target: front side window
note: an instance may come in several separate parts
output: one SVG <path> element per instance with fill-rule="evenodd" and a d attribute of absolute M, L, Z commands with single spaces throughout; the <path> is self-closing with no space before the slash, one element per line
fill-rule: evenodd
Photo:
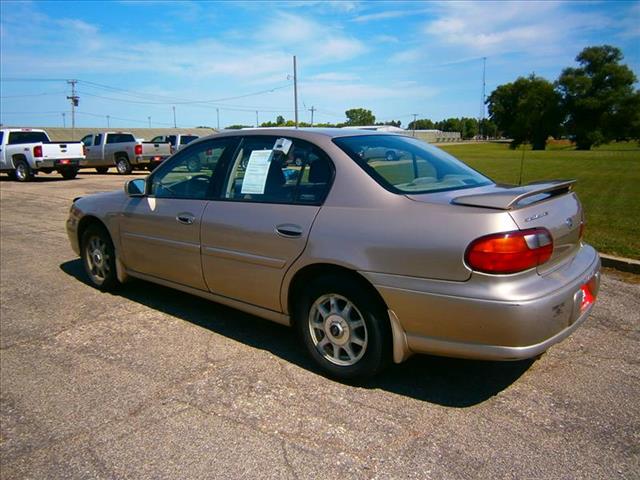
<path fill-rule="evenodd" d="M 83 137 L 81 141 L 84 145 L 85 146 L 92 146 L 93 144 L 93 137 L 92 135 L 88 135 L 84 137 Z"/>
<path fill-rule="evenodd" d="M 397 135 L 363 135 L 336 138 L 332 141 L 348 155 L 382 186 L 395 193 L 413 194 L 469 188 L 493 184 L 491 180 L 467 166 L 456 158 L 437 148 L 416 139 Z"/>
<path fill-rule="evenodd" d="M 333 176 L 332 164 L 324 152 L 312 144 L 298 139 L 283 139 L 292 142 L 286 152 L 275 148 L 277 144 L 282 144 L 282 138 L 269 136 L 256 136 L 243 139 L 231 164 L 230 174 L 223 192 L 223 197 L 230 200 L 272 203 L 321 204 L 327 195 Z"/>
<path fill-rule="evenodd" d="M 183 150 L 169 161 L 162 164 L 151 176 L 150 195 L 159 198 L 208 199 L 212 193 L 213 184 L 217 174 L 217 167 L 225 153 L 234 146 L 236 142 L 234 138 L 224 138 L 196 144 Z"/>

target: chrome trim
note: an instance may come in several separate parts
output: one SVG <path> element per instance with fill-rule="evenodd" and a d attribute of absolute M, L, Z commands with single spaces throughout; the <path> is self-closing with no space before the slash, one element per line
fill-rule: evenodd
<path fill-rule="evenodd" d="M 122 236 L 132 239 L 146 241 L 153 244 L 166 246 L 167 245 L 185 250 L 192 251 L 200 251 L 200 245 L 196 243 L 184 242 L 151 236 L 139 234 L 128 232 L 121 232 Z"/>
<path fill-rule="evenodd" d="M 256 255 L 243 252 L 216 247 L 203 246 L 202 253 L 209 256 L 224 258 L 239 261 L 246 263 L 254 264 L 278 269 L 282 269 L 286 265 L 286 260 L 275 258 Z"/>

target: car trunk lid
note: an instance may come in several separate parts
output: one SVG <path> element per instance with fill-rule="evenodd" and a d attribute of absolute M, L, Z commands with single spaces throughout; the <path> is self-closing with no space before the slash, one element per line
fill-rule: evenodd
<path fill-rule="evenodd" d="M 551 233 L 554 244 L 553 253 L 549 261 L 538 267 L 538 273 L 543 274 L 550 271 L 567 259 L 575 255 L 580 246 L 581 226 L 583 219 L 582 207 L 577 197 L 573 191 L 575 180 L 560 180 L 535 183 L 522 186 L 497 186 L 490 191 L 476 194 L 458 196 L 452 199 L 453 204 L 489 208 L 500 210 L 506 210 L 521 230 L 539 227 L 545 228 Z"/>

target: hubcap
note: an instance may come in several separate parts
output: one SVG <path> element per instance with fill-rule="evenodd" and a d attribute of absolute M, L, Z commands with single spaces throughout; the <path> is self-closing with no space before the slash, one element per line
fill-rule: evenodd
<path fill-rule="evenodd" d="M 336 294 L 326 294 L 317 299 L 310 309 L 308 321 L 311 338 L 316 348 L 326 360 L 336 365 L 343 366 L 355 365 L 365 354 L 368 340 L 366 325 L 362 315 L 353 303 L 343 296 Z"/>
<path fill-rule="evenodd" d="M 16 174 L 18 178 L 22 180 L 22 179 L 26 178 L 26 169 L 24 165 L 22 163 L 18 165 L 16 169 Z"/>
<path fill-rule="evenodd" d="M 85 258 L 88 271 L 94 283 L 101 284 L 104 282 L 110 272 L 110 266 L 108 261 L 110 257 L 107 249 L 107 245 L 102 238 L 96 236 L 90 238 L 87 245 Z"/>

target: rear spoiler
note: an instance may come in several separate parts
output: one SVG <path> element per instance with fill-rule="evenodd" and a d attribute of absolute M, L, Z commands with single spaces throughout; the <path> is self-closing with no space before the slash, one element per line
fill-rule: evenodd
<path fill-rule="evenodd" d="M 471 206 L 489 208 L 503 210 L 511 210 L 523 207 L 549 198 L 555 196 L 565 194 L 571 191 L 576 180 L 557 180 L 553 181 L 534 182 L 523 186 L 499 186 L 492 192 L 480 194 L 462 196 L 454 198 L 451 203 L 459 205 Z"/>

